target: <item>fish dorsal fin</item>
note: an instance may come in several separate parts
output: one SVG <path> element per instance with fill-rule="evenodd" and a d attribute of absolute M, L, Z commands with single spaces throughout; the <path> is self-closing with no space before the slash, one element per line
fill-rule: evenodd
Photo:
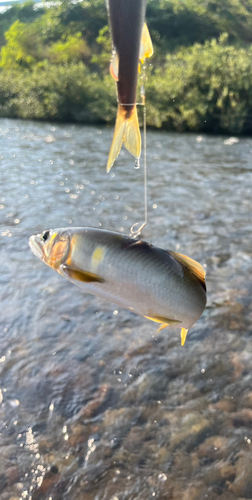
<path fill-rule="evenodd" d="M 203 266 L 196 261 L 182 254 L 180 254 L 176 252 L 169 251 L 170 254 L 177 260 L 189 269 L 205 286 L 205 274 L 206 274 L 204 269 Z"/>
<path fill-rule="evenodd" d="M 70 267 L 72 266 L 63 265 L 62 267 L 63 273 L 67 275 L 70 278 L 78 281 L 87 283 L 96 282 L 103 283 L 105 280 L 98 275 L 76 268 Z"/>
<path fill-rule="evenodd" d="M 153 46 L 148 28 L 146 23 L 144 23 L 142 31 L 140 49 L 139 59 L 143 65 L 145 58 L 150 57 L 153 55 Z"/>
<path fill-rule="evenodd" d="M 112 58 L 110 64 L 110 73 L 112 77 L 115 81 L 118 81 L 119 77 L 119 56 L 116 50 L 112 55 Z"/>

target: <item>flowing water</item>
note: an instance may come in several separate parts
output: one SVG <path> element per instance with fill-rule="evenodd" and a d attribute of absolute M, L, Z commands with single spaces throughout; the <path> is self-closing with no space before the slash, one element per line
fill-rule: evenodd
<path fill-rule="evenodd" d="M 132 224 L 144 221 L 143 165 L 136 171 L 133 158 L 124 150 L 109 175 L 104 171 L 113 130 L 91 127 L 4 120 L 0 121 L 0 290 L 1 303 L 0 328 L 0 499 L 65 500 L 203 500 L 252 498 L 252 286 L 251 281 L 252 201 L 251 138 L 242 139 L 148 132 L 147 137 L 148 146 L 149 220 L 143 238 L 161 247 L 185 253 L 205 265 L 207 273 L 208 305 L 203 315 L 189 333 L 185 346 L 181 348 L 179 329 L 169 327 L 157 334 L 155 324 L 93 296 L 87 295 L 39 261 L 29 250 L 28 239 L 31 234 L 50 228 L 69 226 L 95 226 L 128 233 Z"/>

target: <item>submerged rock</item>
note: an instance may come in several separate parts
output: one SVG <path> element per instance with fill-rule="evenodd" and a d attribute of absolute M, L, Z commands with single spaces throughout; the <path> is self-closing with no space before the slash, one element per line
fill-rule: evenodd
<path fill-rule="evenodd" d="M 252 456 L 251 451 L 241 451 L 238 459 L 235 465 L 235 478 L 233 483 L 229 485 L 229 490 L 233 493 L 239 497 L 243 497 L 249 499 L 251 498 L 252 490 Z"/>
<path fill-rule="evenodd" d="M 32 500 L 37 500 L 41 498 L 41 496 L 47 494 L 58 482 L 60 478 L 57 467 L 52 467 L 50 471 L 46 472 L 43 478 L 41 485 L 37 488 L 34 491 L 32 495 Z"/>

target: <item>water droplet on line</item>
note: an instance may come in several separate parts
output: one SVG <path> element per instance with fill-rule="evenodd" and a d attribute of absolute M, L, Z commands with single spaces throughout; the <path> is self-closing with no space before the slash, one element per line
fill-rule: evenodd
<path fill-rule="evenodd" d="M 139 169 L 140 167 L 140 159 L 138 158 L 139 159 L 135 159 L 134 169 L 135 167 L 135 169 Z"/>

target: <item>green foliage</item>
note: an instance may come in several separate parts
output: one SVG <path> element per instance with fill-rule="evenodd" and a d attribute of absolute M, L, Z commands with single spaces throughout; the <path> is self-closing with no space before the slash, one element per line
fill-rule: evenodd
<path fill-rule="evenodd" d="M 28 25 L 17 20 L 12 25 L 5 35 L 7 44 L 2 47 L 1 54 L 0 66 L 7 69 L 21 66 L 28 67 L 32 65 L 39 57 L 41 50 L 39 36 L 35 29 L 33 24 Z"/>
<path fill-rule="evenodd" d="M 175 54 L 167 56 L 166 64 L 162 71 L 157 70 L 150 80 L 147 90 L 147 96 L 149 124 L 158 127 L 162 126 L 169 129 L 219 132 L 240 133 L 251 132 L 250 116 L 252 115 L 252 90 L 251 86 L 252 72 L 252 48 L 245 49 L 227 45 L 228 35 L 223 34 L 220 38 L 219 42 L 215 40 L 208 41 L 203 45 L 197 44 L 187 49 L 183 48 Z"/>
<path fill-rule="evenodd" d="M 237 42 L 242 41 L 246 43 L 251 43 L 252 39 L 252 5 L 251 0 L 208 0 L 208 2 L 200 3 L 196 0 L 185 0 L 188 2 L 188 6 L 195 11 L 200 11 L 200 15 L 206 18 L 215 25 L 220 32 L 227 32 L 229 37 L 229 41 L 235 40 Z"/>
<path fill-rule="evenodd" d="M 205 2 L 197 0 L 153 0 L 148 3 L 147 12 L 148 23 L 153 39 L 162 52 L 166 50 L 172 51 L 181 46 L 188 46 L 197 42 L 202 43 L 213 38 L 217 38 L 224 32 L 228 33 L 229 42 L 247 43 L 251 43 L 252 39 L 252 4 L 251 0 L 209 0 Z"/>
<path fill-rule="evenodd" d="M 1 98 L 0 103 L 0 116 L 18 116 L 22 118 L 49 119 L 68 121 L 79 121 L 87 123 L 107 121 L 112 120 L 116 111 L 116 102 L 114 92 L 114 84 L 108 79 L 104 81 L 96 74 L 91 74 L 82 62 L 65 66 L 56 65 L 45 62 L 36 65 L 31 73 L 28 69 L 22 71 L 17 70 L 0 73 Z"/>
<path fill-rule="evenodd" d="M 81 33 L 77 33 L 74 35 L 70 35 L 66 36 L 64 42 L 62 39 L 58 41 L 51 44 L 48 49 L 47 54 L 48 59 L 53 63 L 72 63 L 81 60 L 89 59 L 88 58 L 90 54 L 88 47 L 81 35 Z"/>
<path fill-rule="evenodd" d="M 147 10 L 147 22 L 154 45 L 155 55 L 146 69 L 148 80 L 146 87 L 148 112 L 147 119 L 150 125 L 169 129 L 237 133 L 251 133 L 252 99 L 251 83 L 252 77 L 252 0 L 210 0 L 203 2 L 196 0 L 149 0 Z M 53 5 L 44 3 L 43 8 L 35 9 L 33 3 L 17 4 L 0 16 L 0 116 L 19 116 L 25 118 L 66 120 L 88 122 L 114 122 L 116 110 L 116 86 L 109 74 L 109 62 L 111 55 L 111 43 L 104 0 L 84 0 L 77 2 L 64 0 Z"/>
<path fill-rule="evenodd" d="M 105 0 L 82 0 L 82 2 L 76 2 L 74 3 L 68 0 L 62 0 L 60 4 L 56 5 L 52 8 L 50 8 L 50 12 L 57 16 L 58 20 L 64 31 L 72 34 L 81 31 L 89 47 L 93 50 L 96 45 L 96 39 L 99 35 L 99 31 L 107 24 L 107 12 L 105 4 Z"/>
<path fill-rule="evenodd" d="M 91 59 L 91 63 L 92 63 L 96 65 L 106 73 L 110 72 L 109 71 L 109 67 L 111 56 L 111 42 L 109 30 L 108 26 L 104 26 L 99 32 L 99 35 L 96 40 L 97 43 L 99 48 L 98 49 L 96 53 L 94 53 Z"/>
<path fill-rule="evenodd" d="M 23 4 L 17 3 L 14 4 L 4 12 L 0 14 L 0 47 L 5 44 L 5 39 L 4 35 L 15 21 L 18 20 L 22 22 L 30 23 L 32 22 L 44 13 L 44 8 L 40 8 L 34 9 L 34 1 L 28 1 Z"/>
<path fill-rule="evenodd" d="M 153 0 L 147 4 L 147 14 L 148 24 L 153 41 L 156 46 L 156 52 L 162 62 L 166 52 L 175 50 L 181 46 L 190 46 L 196 42 L 203 43 L 208 39 L 219 37 L 220 31 L 216 25 L 205 14 L 201 16 L 200 8 L 195 9 L 193 5 L 189 5 L 189 0 L 177 1 L 179 0 L 160 0 L 160 2 Z"/>

